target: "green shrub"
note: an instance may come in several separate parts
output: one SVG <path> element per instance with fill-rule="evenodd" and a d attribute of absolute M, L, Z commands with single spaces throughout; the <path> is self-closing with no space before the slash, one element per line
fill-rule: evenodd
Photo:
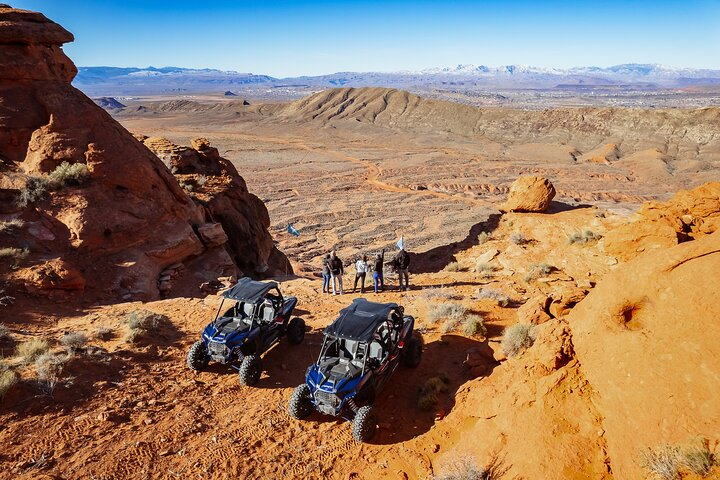
<path fill-rule="evenodd" d="M 536 338 L 536 326 L 532 324 L 518 323 L 506 329 L 501 342 L 501 346 L 505 354 L 509 357 L 515 356 L 523 350 L 532 346 Z"/>
<path fill-rule="evenodd" d="M 479 335 L 484 337 L 487 336 L 487 329 L 484 323 L 482 318 L 478 315 L 468 315 L 464 322 L 464 331 L 465 335 L 470 336 Z"/>
<path fill-rule="evenodd" d="M 26 362 L 31 362 L 48 351 L 49 345 L 46 340 L 39 338 L 34 338 L 29 340 L 28 340 L 21 343 L 17 346 L 16 351 L 17 356 L 21 357 Z"/>
<path fill-rule="evenodd" d="M 423 394 L 418 397 L 417 405 L 420 410 L 426 411 L 430 411 L 436 406 L 439 401 L 438 396 L 434 393 L 426 393 L 428 394 Z"/>
<path fill-rule="evenodd" d="M 47 177 L 31 176 L 27 178 L 25 186 L 20 190 L 17 202 L 16 202 L 19 207 L 23 207 L 41 200 L 44 198 L 45 194 L 48 189 L 49 185 Z"/>
<path fill-rule="evenodd" d="M 47 176 L 28 176 L 25 187 L 21 189 L 17 202 L 18 206 L 23 207 L 43 199 L 47 191 L 52 190 L 58 190 L 68 186 L 78 186 L 83 184 L 89 179 L 90 175 L 87 165 L 80 163 L 71 164 L 67 162 L 63 162 Z"/>

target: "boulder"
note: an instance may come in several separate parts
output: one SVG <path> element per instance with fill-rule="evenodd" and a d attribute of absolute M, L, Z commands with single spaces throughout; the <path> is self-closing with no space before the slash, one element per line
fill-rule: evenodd
<path fill-rule="evenodd" d="M 535 176 L 524 176 L 519 178 L 511 185 L 507 199 L 500 209 L 502 211 L 513 212 L 511 211 L 524 212 L 542 212 L 546 211 L 550 204 L 556 193 L 555 188 L 549 180 L 543 177 Z"/>
<path fill-rule="evenodd" d="M 592 386 L 594 402 L 603 420 L 603 427 L 610 464 L 615 478 L 643 478 L 646 474 L 637 462 L 637 452 L 663 444 L 684 445 L 691 437 L 705 437 L 717 443 L 720 430 L 720 405 L 717 400 L 720 389 L 720 348 L 717 339 L 720 334 L 720 305 L 717 301 L 720 286 L 717 273 L 720 269 L 720 232 L 692 241 L 645 253 L 603 277 L 588 296 L 574 308 L 567 318 L 572 330 L 575 351 L 585 376 Z"/>
<path fill-rule="evenodd" d="M 206 247 L 212 247 L 222 245 L 228 241 L 228 237 L 223 229 L 222 225 L 219 223 L 209 223 L 198 227 L 198 233 L 203 242 Z"/>
<path fill-rule="evenodd" d="M 548 308 L 552 299 L 546 295 L 538 295 L 529 300 L 517 309 L 517 316 L 519 323 L 525 323 L 540 324 L 544 323 L 552 318 L 548 313 Z"/>

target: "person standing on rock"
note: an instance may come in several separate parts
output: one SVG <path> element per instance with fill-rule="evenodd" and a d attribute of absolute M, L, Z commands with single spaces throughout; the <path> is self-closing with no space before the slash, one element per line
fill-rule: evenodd
<path fill-rule="evenodd" d="M 410 257 L 407 251 L 402 247 L 399 252 L 394 257 L 393 261 L 397 266 L 399 278 L 399 286 L 400 290 L 403 290 L 403 277 L 405 281 L 405 290 L 409 290 L 409 273 Z"/>
<path fill-rule="evenodd" d="M 368 271 L 369 267 L 367 259 L 367 256 L 363 255 L 362 258 L 357 260 L 355 266 L 356 270 L 356 274 L 353 288 L 352 293 L 355 293 L 358 282 L 358 280 L 361 280 L 361 288 L 360 292 L 364 294 L 364 285 L 366 277 L 366 272 Z"/>
<path fill-rule="evenodd" d="M 344 294 L 343 287 L 343 281 L 342 279 L 344 271 L 343 264 L 340 258 L 336 255 L 336 251 L 334 249 L 331 253 L 329 263 L 332 285 L 332 291 L 333 295 L 337 295 L 337 289 L 341 295 Z"/>
<path fill-rule="evenodd" d="M 378 254 L 376 255 L 373 267 L 373 279 L 374 293 L 376 294 L 380 291 L 384 291 L 383 267 L 383 263 L 384 249 L 382 255 Z"/>
<path fill-rule="evenodd" d="M 322 262 L 323 287 L 323 293 L 330 293 L 330 283 L 331 279 L 330 264 L 329 266 L 330 260 L 330 254 L 326 254 Z"/>

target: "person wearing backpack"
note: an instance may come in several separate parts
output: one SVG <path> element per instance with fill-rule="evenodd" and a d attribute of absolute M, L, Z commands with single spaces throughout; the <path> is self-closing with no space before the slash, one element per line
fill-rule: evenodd
<path fill-rule="evenodd" d="M 332 287 L 332 291 L 333 295 L 337 295 L 337 289 L 341 295 L 344 294 L 342 277 L 344 272 L 343 263 L 341 259 L 336 255 L 336 251 L 334 249 L 331 253 L 329 263 L 331 277 Z"/>

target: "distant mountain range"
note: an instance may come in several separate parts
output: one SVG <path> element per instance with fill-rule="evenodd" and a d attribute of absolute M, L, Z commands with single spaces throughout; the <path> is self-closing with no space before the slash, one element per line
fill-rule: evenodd
<path fill-rule="evenodd" d="M 191 69 L 175 67 L 153 68 L 81 67 L 73 84 L 90 95 L 149 95 L 153 94 L 222 92 L 228 90 L 255 88 L 275 89 L 279 88 L 318 89 L 343 86 L 348 87 L 379 86 L 399 88 L 424 88 L 527 89 L 586 88 L 594 87 L 677 88 L 692 86 L 720 85 L 720 70 L 675 68 L 654 64 L 624 64 L 608 67 L 580 67 L 565 69 L 512 65 L 493 67 L 482 65 L 462 65 L 413 71 L 383 72 L 342 72 L 326 75 L 283 78 L 212 69 Z"/>

